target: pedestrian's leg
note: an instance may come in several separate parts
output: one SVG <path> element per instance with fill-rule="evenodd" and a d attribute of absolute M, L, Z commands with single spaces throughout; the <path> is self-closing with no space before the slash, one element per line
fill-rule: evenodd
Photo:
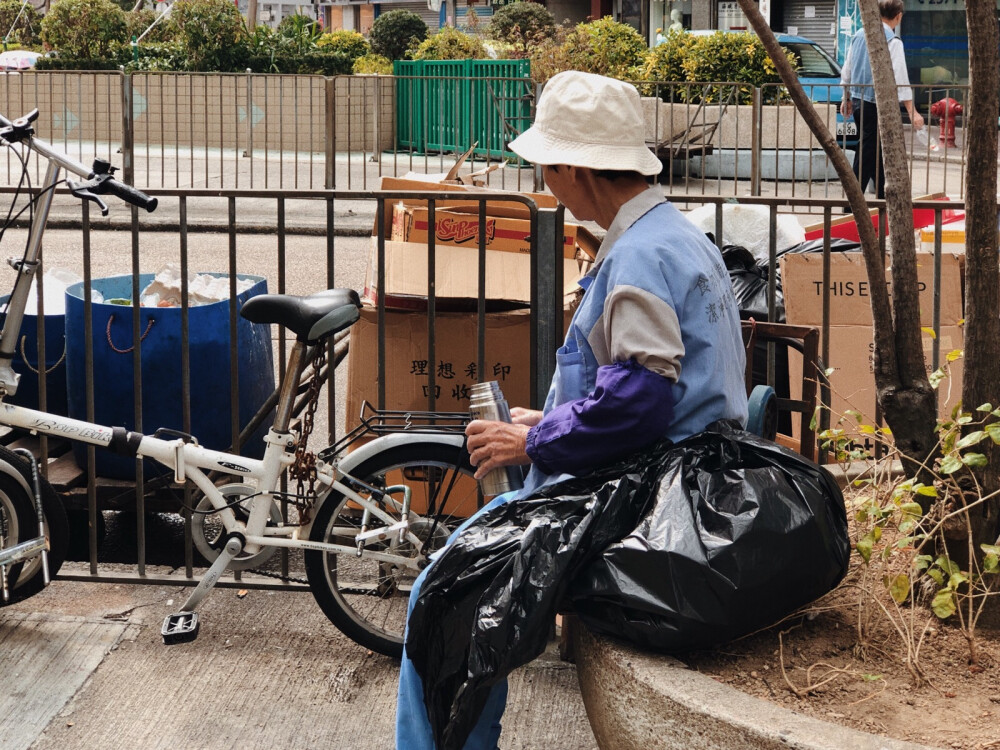
<path fill-rule="evenodd" d="M 396 750 L 431 750 L 435 748 L 433 734 L 424 702 L 423 685 L 420 677 L 407 655 L 404 646 L 404 652 L 400 666 L 400 676 L 398 689 L 396 727 Z M 503 680 L 492 688 L 486 705 L 465 746 L 465 750 L 496 750 L 501 732 L 501 720 L 506 706 L 507 690 L 507 681 Z M 408 616 L 414 605 L 428 568 L 419 575 L 412 588 L 408 609 Z"/>
<path fill-rule="evenodd" d="M 852 99 L 852 116 L 855 123 L 859 139 L 858 143 L 855 147 L 852 168 L 855 175 L 858 179 L 860 184 L 862 157 L 862 150 L 865 143 L 865 139 L 863 133 L 863 124 L 862 101 L 859 99 Z M 865 186 L 862 183 L 862 192 Z"/>
<path fill-rule="evenodd" d="M 855 172 L 858 176 L 860 186 L 863 192 L 867 189 L 868 184 L 875 176 L 878 157 L 878 125 L 877 108 L 874 103 L 861 100 L 860 105 L 855 111 L 856 120 L 860 136 L 859 148 L 855 161 L 856 166 Z"/>
<path fill-rule="evenodd" d="M 396 750 L 434 750 L 434 739 L 424 701 L 422 680 L 408 657 L 404 645 L 404 651 L 401 663 L 397 702 L 396 733 Z M 466 750 L 495 750 L 501 731 L 501 719 L 506 706 L 507 690 L 507 680 L 502 680 L 492 688 L 486 705 L 465 746 Z M 452 535 L 449 542 L 478 515 L 511 499 L 515 493 L 507 493 L 496 498 L 460 526 Z M 433 563 L 415 579 L 409 599 L 407 617 L 408 621 L 424 580 L 428 573 L 433 567 Z"/>

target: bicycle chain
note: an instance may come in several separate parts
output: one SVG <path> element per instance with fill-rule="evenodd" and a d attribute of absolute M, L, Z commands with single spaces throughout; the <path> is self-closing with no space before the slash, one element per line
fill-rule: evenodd
<path fill-rule="evenodd" d="M 291 582 L 309 585 L 308 579 L 291 576 L 286 576 L 279 573 L 276 573 L 259 569 L 251 569 L 249 572 L 265 577 L 276 579 L 285 582 Z"/>
<path fill-rule="evenodd" d="M 320 344 L 312 365 L 313 369 L 308 388 L 308 398 L 298 441 L 295 452 L 295 461 L 289 469 L 289 476 L 297 480 L 297 488 L 296 497 L 293 501 L 299 513 L 299 524 L 307 524 L 311 519 L 311 513 L 316 500 L 316 483 L 317 479 L 316 454 L 308 450 L 307 444 L 314 427 L 314 420 L 322 384 L 321 372 L 325 366 L 327 353 L 326 344 Z"/>

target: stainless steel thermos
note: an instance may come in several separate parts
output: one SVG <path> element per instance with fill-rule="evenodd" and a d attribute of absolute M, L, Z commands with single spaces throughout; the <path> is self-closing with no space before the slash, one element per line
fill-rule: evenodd
<path fill-rule="evenodd" d="M 469 411 L 471 419 L 511 422 L 510 410 L 497 381 L 490 381 L 473 385 L 471 389 Z M 486 496 L 497 495 L 508 491 L 520 489 L 523 485 L 521 470 L 520 466 L 509 466 L 495 468 L 479 481 L 481 492 Z"/>

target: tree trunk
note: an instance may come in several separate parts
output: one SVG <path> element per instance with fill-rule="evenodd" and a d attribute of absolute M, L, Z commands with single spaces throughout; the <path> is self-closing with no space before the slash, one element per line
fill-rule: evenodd
<path fill-rule="evenodd" d="M 881 145 L 886 181 L 886 208 L 891 228 L 892 270 L 893 346 L 881 350 L 877 340 L 875 351 L 876 385 L 879 403 L 894 435 L 896 447 L 916 465 L 905 468 L 909 475 L 923 462 L 930 460 L 936 450 L 936 395 L 927 378 L 921 339 L 915 240 L 913 226 L 911 189 L 897 89 L 888 47 L 876 0 L 866 0 L 860 4 L 873 75 Z M 874 317 L 875 328 L 886 322 Z"/>
<path fill-rule="evenodd" d="M 767 50 L 798 111 L 827 154 L 840 179 L 857 222 L 869 282 L 873 321 L 875 381 L 879 401 L 898 448 L 910 464 L 907 471 L 914 473 L 931 458 L 937 443 L 934 429 L 936 418 L 936 398 L 925 373 L 920 335 L 916 265 L 909 177 L 890 59 L 875 0 L 862 0 L 866 30 L 871 25 L 877 37 L 873 45 L 872 32 L 867 32 L 879 107 L 880 132 L 885 152 L 887 209 L 893 232 L 893 289 L 891 302 L 886 282 L 885 263 L 862 190 L 845 156 L 806 96 L 796 75 L 759 10 L 755 0 L 737 0 Z M 876 22 L 872 24 L 869 18 L 873 13 Z M 929 504 L 930 498 L 920 498 Z"/>
<path fill-rule="evenodd" d="M 993 359 L 1000 350 L 1000 272 L 998 268 L 997 197 L 996 193 L 998 144 L 997 118 L 1000 81 L 1000 35 L 994 3 L 979 2 L 966 3 L 969 46 L 970 85 L 965 124 L 965 139 L 974 145 L 975 158 L 968 159 L 966 166 L 965 364 L 962 391 L 964 410 L 971 412 L 984 403 L 1000 407 L 1000 370 Z M 976 551 L 979 543 L 995 543 L 1000 532 L 1000 501 L 995 500 L 975 509 L 971 519 Z M 988 439 L 974 448 L 989 458 L 988 466 L 976 473 L 983 494 L 1000 490 L 1000 452 Z"/>

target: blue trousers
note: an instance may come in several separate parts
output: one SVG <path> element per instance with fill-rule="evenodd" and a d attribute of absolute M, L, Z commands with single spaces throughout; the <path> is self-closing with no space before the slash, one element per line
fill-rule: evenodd
<path fill-rule="evenodd" d="M 398 692 L 396 726 L 396 750 L 435 750 L 433 735 L 424 703 L 422 681 L 404 649 L 400 670 Z M 501 733 L 501 719 L 506 706 L 507 682 L 503 680 L 492 688 L 486 705 L 465 746 L 465 750 L 495 750 Z M 518 493 L 512 492 L 498 496 L 459 527 L 449 538 L 449 545 L 457 534 L 481 514 L 513 499 Z M 416 578 L 411 592 L 408 608 L 408 619 L 428 571 L 433 567 L 433 563 Z"/>

